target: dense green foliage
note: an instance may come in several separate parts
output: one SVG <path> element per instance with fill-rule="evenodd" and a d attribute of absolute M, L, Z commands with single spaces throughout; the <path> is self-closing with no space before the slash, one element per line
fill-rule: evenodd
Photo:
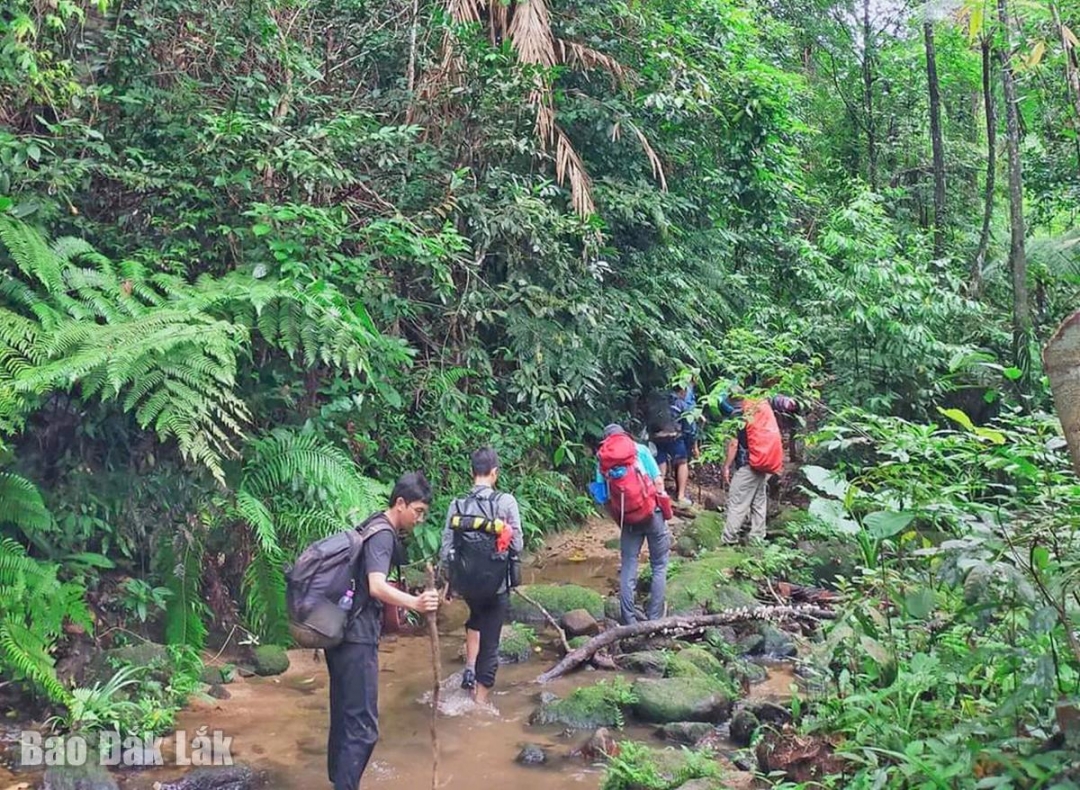
<path fill-rule="evenodd" d="M 806 480 L 815 496 L 799 528 L 848 543 L 863 572 L 848 580 L 850 611 L 826 637 L 826 697 L 803 724 L 843 734 L 861 786 L 972 786 L 980 774 L 1028 787 L 1059 764 L 1031 756 L 1060 696 L 1076 694 L 1076 483 L 1066 466 L 1037 349 L 1080 295 L 1080 97 L 1067 80 L 1080 23 L 1076 7 L 1016 3 L 1007 29 L 994 5 L 972 2 L 916 7 L 848 0 L 634 1 L 349 0 L 153 3 L 13 0 L 0 25 L 0 673 L 68 707 L 123 706 L 126 678 L 74 691 L 53 669 L 66 640 L 93 626 L 86 604 L 136 634 L 194 648 L 236 624 L 269 643 L 284 639 L 282 564 L 306 543 L 376 508 L 399 472 L 422 468 L 436 487 L 435 515 L 414 534 L 412 560 L 437 551 L 442 509 L 467 483 L 468 451 L 490 442 L 503 457 L 503 486 L 518 495 L 529 542 L 592 511 L 579 486 L 589 466 L 582 442 L 615 418 L 639 424 L 643 398 L 694 370 L 708 415 L 733 378 L 796 395 L 822 430 Z M 936 194 L 926 64 L 927 29 L 935 42 L 945 201 Z M 1007 168 L 1006 123 L 1002 77 L 1018 91 L 1017 168 Z M 1026 219 L 1026 261 L 1008 245 L 1012 188 Z M 708 422 L 704 459 L 720 458 L 733 423 Z M 788 563 L 788 546 L 745 572 L 773 573 Z M 152 730 L 140 713 L 92 714 Z"/>

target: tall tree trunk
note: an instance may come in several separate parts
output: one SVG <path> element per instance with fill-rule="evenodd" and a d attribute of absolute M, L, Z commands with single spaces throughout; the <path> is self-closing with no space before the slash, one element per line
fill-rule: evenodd
<path fill-rule="evenodd" d="M 1080 476 L 1080 310 L 1065 320 L 1043 350 L 1044 368 L 1050 381 L 1056 408 L 1068 445 L 1076 473 Z"/>
<path fill-rule="evenodd" d="M 868 162 L 868 177 L 871 188 L 875 193 L 878 189 L 878 179 L 877 168 L 878 164 L 876 130 L 874 115 L 873 90 L 874 74 L 873 70 L 874 50 L 874 33 L 870 20 L 870 0 L 863 0 L 863 44 L 864 48 L 862 66 L 863 88 L 863 100 L 865 116 L 865 127 L 867 134 Z"/>
<path fill-rule="evenodd" d="M 1010 24 L 1007 0 L 998 0 L 997 6 L 1002 29 L 1002 47 L 999 53 L 1006 114 L 1006 121 L 1011 238 L 1009 260 L 1013 292 L 1013 363 L 1024 373 L 1018 382 L 1023 392 L 1027 392 L 1031 368 L 1029 355 L 1032 320 L 1028 297 L 1026 276 L 1025 223 L 1023 211 L 1023 180 L 1019 148 L 1020 126 L 1017 95 L 1011 64 Z"/>
<path fill-rule="evenodd" d="M 982 226 L 977 248 L 971 270 L 970 292 L 975 296 L 980 295 L 982 288 L 982 274 L 988 249 L 994 204 L 994 195 L 996 171 L 996 141 L 997 123 L 995 105 L 992 87 L 992 47 L 990 38 L 986 36 L 981 39 L 983 98 L 987 136 L 987 161 Z"/>
<path fill-rule="evenodd" d="M 941 99 L 939 82 L 937 72 L 933 23 L 925 22 L 923 27 L 929 96 L 930 120 L 930 130 L 932 143 L 934 188 L 934 253 L 936 258 L 944 257 L 945 221 L 945 201 L 946 197 L 944 149 L 941 121 Z"/>

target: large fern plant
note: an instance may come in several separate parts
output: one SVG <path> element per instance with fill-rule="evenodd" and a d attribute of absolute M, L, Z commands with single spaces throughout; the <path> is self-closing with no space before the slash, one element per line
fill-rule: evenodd
<path fill-rule="evenodd" d="M 6 264 L 0 279 L 0 435 L 16 432 L 43 397 L 57 390 L 74 391 L 83 397 L 117 401 L 123 410 L 133 412 L 142 428 L 152 428 L 162 440 L 175 439 L 184 457 L 205 466 L 223 484 L 222 458 L 237 455 L 237 442 L 249 420 L 248 409 L 235 392 L 239 359 L 250 351 L 253 335 L 309 365 L 326 364 L 355 375 L 369 371 L 369 355 L 377 351 L 383 365 L 404 359 L 403 347 L 380 336 L 361 306 L 349 306 L 335 290 L 319 282 L 305 286 L 237 271 L 220 278 L 205 276 L 192 283 L 127 260 L 116 265 L 79 239 L 64 238 L 50 244 L 34 228 L 9 216 L 0 215 L 0 261 Z"/>

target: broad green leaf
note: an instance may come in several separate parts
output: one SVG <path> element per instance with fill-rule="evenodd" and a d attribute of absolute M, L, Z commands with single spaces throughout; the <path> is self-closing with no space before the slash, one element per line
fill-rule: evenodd
<path fill-rule="evenodd" d="M 841 503 L 835 500 L 816 498 L 811 501 L 808 509 L 810 513 L 824 522 L 834 527 L 839 533 L 850 535 L 858 534 L 860 530 L 858 523 L 851 519 Z"/>
<path fill-rule="evenodd" d="M 1045 41 L 1039 41 L 1033 48 L 1027 60 L 1028 67 L 1032 68 L 1039 65 L 1046 50 L 1046 45 Z"/>
<path fill-rule="evenodd" d="M 862 520 L 871 537 L 881 540 L 892 537 L 906 528 L 914 518 L 914 514 L 909 512 L 898 512 L 879 511 L 869 514 Z"/>
<path fill-rule="evenodd" d="M 905 607 L 909 615 L 917 619 L 926 619 L 934 609 L 935 601 L 935 596 L 933 590 L 924 586 L 918 590 L 908 593 L 905 597 Z"/>
<path fill-rule="evenodd" d="M 994 444 L 999 445 L 1004 445 L 1007 440 L 1004 434 L 999 431 L 987 428 L 977 427 L 974 430 L 975 434 L 981 438 L 987 439 Z"/>
<path fill-rule="evenodd" d="M 1023 376 L 1023 371 L 1019 368 L 1012 366 L 1004 369 L 1003 374 L 1006 378 L 1012 381 L 1015 381 L 1019 379 Z"/>
<path fill-rule="evenodd" d="M 811 485 L 823 493 L 837 499 L 844 499 L 848 489 L 849 485 L 839 474 L 832 470 L 828 470 L 819 466 L 810 465 L 802 467 L 801 471 Z"/>
<path fill-rule="evenodd" d="M 252 232 L 255 237 L 261 237 L 269 233 L 273 229 L 269 225 L 262 223 L 258 223 L 252 226 Z"/>
<path fill-rule="evenodd" d="M 1043 546 L 1036 546 L 1032 552 L 1032 560 L 1035 568 L 1039 570 L 1045 570 L 1049 564 L 1050 554 L 1047 548 Z"/>
<path fill-rule="evenodd" d="M 967 430 L 971 431 L 975 431 L 975 426 L 971 420 L 965 412 L 959 409 L 949 408 L 951 409 L 944 409 L 938 406 L 938 411 L 944 416 L 952 420 L 960 425 Z"/>

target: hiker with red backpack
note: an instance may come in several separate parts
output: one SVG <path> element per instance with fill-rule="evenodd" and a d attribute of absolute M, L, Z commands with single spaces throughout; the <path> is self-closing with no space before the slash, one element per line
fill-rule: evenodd
<path fill-rule="evenodd" d="M 592 489 L 597 501 L 606 505 L 609 514 L 621 527 L 620 609 L 622 623 L 628 625 L 638 620 L 635 602 L 638 560 L 643 543 L 647 542 L 652 578 L 647 614 L 649 620 L 663 617 L 666 589 L 666 574 L 670 551 L 670 536 L 665 519 L 671 518 L 671 501 L 664 489 L 663 477 L 649 449 L 635 442 L 620 425 L 611 424 L 604 429 L 603 438 L 597 450 L 598 470 Z"/>
<path fill-rule="evenodd" d="M 776 416 L 776 412 L 787 413 L 798 409 L 795 401 L 785 396 L 777 396 L 770 398 L 746 398 L 739 387 L 735 387 L 720 405 L 724 412 L 742 419 L 743 423 L 736 437 L 729 442 L 723 473 L 724 482 L 728 487 L 726 521 L 722 539 L 726 544 L 740 543 L 742 530 L 748 516 L 750 521 L 749 542 L 764 541 L 766 534 L 767 502 L 767 487 L 770 476 L 783 471 L 784 453 L 781 433 Z"/>

